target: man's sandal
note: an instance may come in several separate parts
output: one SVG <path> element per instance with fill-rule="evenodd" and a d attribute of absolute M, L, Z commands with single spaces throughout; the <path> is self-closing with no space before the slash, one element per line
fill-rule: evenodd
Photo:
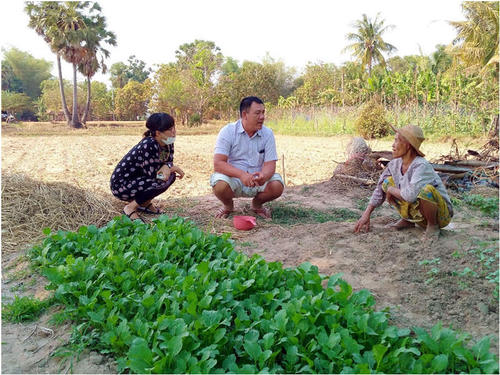
<path fill-rule="evenodd" d="M 228 218 L 230 214 L 234 212 L 234 210 L 229 210 L 225 208 L 221 208 L 216 212 L 215 217 L 218 218 L 224 218 L 222 219 Z"/>
<path fill-rule="evenodd" d="M 138 210 L 147 214 L 159 215 L 164 213 L 164 212 L 155 206 L 154 207 L 153 203 L 150 203 L 149 205 L 145 207 L 140 206 L 139 205 Z"/>
<path fill-rule="evenodd" d="M 263 207 L 259 208 L 252 208 L 251 210 L 257 215 L 264 219 L 268 220 L 272 218 L 272 213 L 270 209 L 268 208 Z"/>

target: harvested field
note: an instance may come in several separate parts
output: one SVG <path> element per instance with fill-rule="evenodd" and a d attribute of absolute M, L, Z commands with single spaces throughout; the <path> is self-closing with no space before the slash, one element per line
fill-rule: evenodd
<path fill-rule="evenodd" d="M 495 284 L 483 278 L 463 273 L 465 267 L 478 272 L 481 265 L 478 254 L 485 249 L 498 249 L 498 221 L 464 205 L 456 207 L 456 216 L 445 230 L 436 247 L 426 247 L 422 241 L 422 231 L 416 228 L 400 232 L 390 232 L 384 226 L 396 218 L 395 214 L 385 203 L 372 219 L 373 230 L 369 233 L 353 235 L 354 219 L 364 208 L 372 190 L 354 184 L 330 179 L 336 163 L 345 160 L 345 149 L 351 137 L 346 136 L 331 138 L 276 136 L 279 159 L 276 171 L 285 175 L 287 187 L 283 196 L 271 205 L 277 213 L 290 207 L 311 212 L 326 212 L 337 208 L 338 217 L 321 222 L 276 220 L 268 222 L 259 219 L 256 228 L 247 232 L 238 232 L 233 228 L 231 219 L 214 219 L 213 215 L 219 204 L 212 195 L 208 182 L 212 169 L 212 155 L 216 134 L 182 135 L 177 138 L 175 161 L 186 173 L 185 178 L 177 181 L 158 201 L 168 214 L 188 217 L 204 230 L 215 233 L 231 232 L 238 250 L 248 254 L 259 253 L 268 261 L 281 261 L 288 268 L 306 261 L 316 265 L 323 274 L 343 273 L 345 278 L 356 290 L 366 288 L 373 292 L 379 309 L 391 309 L 395 324 L 408 327 L 416 325 L 429 328 L 438 322 L 469 333 L 476 339 L 488 334 L 494 338 L 493 350 L 498 349 L 498 301 L 493 295 Z M 121 211 L 123 204 L 112 197 L 109 191 L 109 178 L 117 162 L 141 137 L 130 135 L 94 135 L 90 132 L 86 134 L 22 136 L 17 133 L 2 137 L 2 294 L 4 302 L 11 300 L 13 295 L 43 295 L 44 279 L 32 274 L 24 255 L 26 248 L 43 237 L 42 230 L 46 225 L 54 229 L 76 230 L 83 224 L 101 225 Z M 69 338 L 69 325 L 54 325 L 45 314 L 38 322 L 23 324 L 2 323 L 3 346 L 2 355 L 2 372 L 11 373 L 60 372 L 69 371 L 69 364 L 51 356 L 59 345 Z M 85 352 L 74 365 L 73 371 L 107 373 L 116 371 L 112 360 L 95 353 Z M 422 149 L 430 160 L 449 152 L 451 141 L 424 143 Z M 389 150 L 393 140 L 369 142 L 372 150 Z M 249 199 L 239 199 L 235 205 L 239 213 L 248 213 Z M 48 327 L 54 331 L 53 339 L 36 333 L 36 325 Z M 487 196 L 498 194 L 496 189 L 478 189 L 478 193 Z M 498 256 L 491 266 L 498 267 Z"/>

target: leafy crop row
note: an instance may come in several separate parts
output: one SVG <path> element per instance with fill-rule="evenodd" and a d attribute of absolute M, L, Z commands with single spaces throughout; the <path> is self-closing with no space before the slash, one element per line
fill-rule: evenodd
<path fill-rule="evenodd" d="M 100 229 L 94 226 L 82 227 L 76 232 L 46 232 L 47 236 L 41 245 L 33 248 L 31 255 L 49 281 L 48 289 L 54 290 L 54 300 L 66 306 L 61 317 L 75 321 L 82 341 L 103 353 L 111 353 L 117 360 L 119 371 L 142 373 L 331 373 L 372 372 L 401 373 L 498 372 L 498 358 L 489 352 L 489 338 L 484 338 L 472 346 L 468 345 L 468 336 L 437 325 L 430 333 L 420 328 L 402 329 L 389 325 L 387 313 L 374 311 L 374 298 L 366 289 L 355 292 L 338 274 L 328 278 L 319 274 L 317 267 L 305 263 L 296 268 L 284 269 L 280 263 L 266 261 L 258 255 L 250 257 L 235 251 L 228 235 L 218 236 L 206 234 L 182 219 L 162 216 L 150 226 L 124 217 L 116 218 Z"/>
<path fill-rule="evenodd" d="M 454 198 L 453 203 L 459 206 L 464 203 L 468 206 L 472 207 L 477 208 L 486 216 L 493 218 L 498 218 L 499 206 L 499 197 L 485 197 L 481 195 L 477 194 L 464 194 L 460 199 Z"/>

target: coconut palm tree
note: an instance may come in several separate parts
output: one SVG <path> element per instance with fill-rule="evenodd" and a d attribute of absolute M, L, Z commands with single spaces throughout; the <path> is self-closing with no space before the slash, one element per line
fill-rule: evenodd
<path fill-rule="evenodd" d="M 462 3 L 462 8 L 466 18 L 466 21 L 450 21 L 450 24 L 454 26 L 458 33 L 453 42 L 452 52 L 468 67 L 477 67 L 483 70 L 493 64 L 498 71 L 499 63 L 499 1 L 481 1 L 475 2 L 469 1 Z"/>
<path fill-rule="evenodd" d="M 346 47 L 343 51 L 351 51 L 356 58 L 361 63 L 363 67 L 368 67 L 369 76 L 371 74 L 373 63 L 379 63 L 385 66 L 385 60 L 382 52 L 391 53 L 397 50 L 395 46 L 386 42 L 382 39 L 382 35 L 387 31 L 394 27 L 393 25 L 384 26 L 385 21 L 383 19 L 379 19 L 379 13 L 373 21 L 364 14 L 363 13 L 362 19 L 355 22 L 354 25 L 356 32 L 348 33 L 346 36 L 347 40 L 355 42 Z"/>

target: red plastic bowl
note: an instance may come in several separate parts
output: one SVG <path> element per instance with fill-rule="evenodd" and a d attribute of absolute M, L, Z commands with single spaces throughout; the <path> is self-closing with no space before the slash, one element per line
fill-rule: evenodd
<path fill-rule="evenodd" d="M 241 230 L 249 230 L 255 227 L 256 223 L 256 218 L 252 216 L 234 216 L 233 219 L 233 224 L 236 229 Z"/>

